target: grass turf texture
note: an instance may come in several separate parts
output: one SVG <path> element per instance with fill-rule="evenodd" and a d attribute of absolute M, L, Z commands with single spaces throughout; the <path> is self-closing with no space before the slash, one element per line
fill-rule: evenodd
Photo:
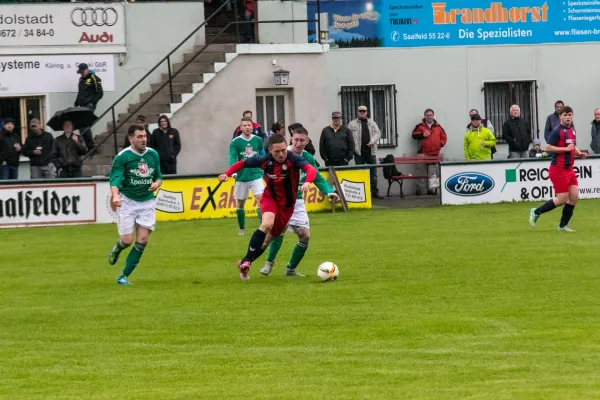
<path fill-rule="evenodd" d="M 296 240 L 288 233 L 272 276 L 264 277 L 258 273 L 266 257 L 254 264 L 249 282 L 240 281 L 234 263 L 242 256 L 256 220 L 249 220 L 246 237 L 238 237 L 235 219 L 160 223 L 131 279 L 135 286 L 125 287 L 114 284 L 127 254 L 123 254 L 117 268 L 108 266 L 106 256 L 117 238 L 115 225 L 81 226 L 2 230 L 0 280 L 0 398 L 5 399 L 431 399 L 600 399 L 599 286 L 600 270 L 597 264 L 600 220 L 599 201 L 585 201 L 578 204 L 571 226 L 579 231 L 573 234 L 556 232 L 561 210 L 542 216 L 535 231 L 528 226 L 529 203 L 403 210 L 387 210 L 315 215 L 311 221 L 313 235 L 310 248 L 298 271 L 309 274 L 304 279 L 281 276 Z M 321 284 L 315 275 L 318 264 L 329 259 L 340 265 L 340 280 Z"/>

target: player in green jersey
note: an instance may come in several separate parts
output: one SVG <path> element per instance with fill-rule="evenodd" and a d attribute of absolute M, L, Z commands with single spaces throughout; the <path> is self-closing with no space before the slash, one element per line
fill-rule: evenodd
<path fill-rule="evenodd" d="M 139 263 L 151 233 L 155 228 L 156 217 L 154 192 L 162 185 L 159 155 L 155 150 L 146 147 L 147 140 L 145 128 L 137 126 L 129 126 L 128 135 L 131 146 L 124 149 L 115 157 L 110 176 L 110 187 L 112 195 L 111 204 L 113 211 L 118 211 L 118 230 L 120 237 L 109 255 L 109 264 L 114 265 L 117 261 L 121 252 L 133 243 L 133 232 L 136 231 L 135 243 L 126 260 L 126 265 L 117 281 L 118 284 L 129 285 L 130 283 L 126 278 L 130 275 Z"/>
<path fill-rule="evenodd" d="M 264 191 L 263 172 L 260 168 L 250 168 L 241 170 L 235 177 L 236 181 L 235 183 L 234 196 L 237 202 L 237 207 L 236 211 L 239 228 L 239 235 L 242 236 L 245 232 L 245 214 L 244 207 L 250 189 L 259 204 Z M 229 149 L 229 164 L 230 166 L 239 161 L 245 160 L 260 154 L 264 154 L 263 141 L 260 137 L 252 134 L 253 130 L 253 124 L 251 118 L 244 117 L 241 121 L 241 128 L 242 134 L 231 141 Z M 261 217 L 259 205 L 257 212 L 259 221 Z"/>
<path fill-rule="evenodd" d="M 288 230 L 294 233 L 298 236 L 298 242 L 295 247 L 285 270 L 284 275 L 289 276 L 305 276 L 295 271 L 297 267 L 306 253 L 308 247 L 310 236 L 309 220 L 302 193 L 299 189 L 297 198 L 292 216 L 288 224 Z M 292 145 L 287 149 L 300 156 L 316 169 L 316 162 L 313 156 L 304 149 L 308 143 L 308 132 L 304 127 L 298 126 L 292 133 Z M 282 245 L 284 233 L 271 241 L 267 260 L 264 266 L 260 271 L 263 275 L 269 275 L 273 267 L 278 252 Z M 328 196 L 331 201 L 338 199 L 338 195 L 334 191 L 325 178 L 317 171 L 317 175 L 314 183 L 320 191 Z M 299 183 L 299 188 L 305 183 L 306 174 L 302 170 Z"/>

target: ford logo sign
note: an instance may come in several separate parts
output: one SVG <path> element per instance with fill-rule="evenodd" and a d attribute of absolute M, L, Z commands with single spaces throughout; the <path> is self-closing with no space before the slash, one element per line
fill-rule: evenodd
<path fill-rule="evenodd" d="M 459 173 L 452 176 L 446 180 L 445 185 L 446 190 L 451 193 L 460 196 L 478 196 L 489 192 L 494 188 L 495 184 L 494 180 L 488 175 L 476 172 L 465 172 L 463 173 Z"/>

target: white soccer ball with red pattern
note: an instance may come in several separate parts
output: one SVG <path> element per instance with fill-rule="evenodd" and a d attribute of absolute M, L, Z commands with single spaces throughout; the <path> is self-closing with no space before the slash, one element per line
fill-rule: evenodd
<path fill-rule="evenodd" d="M 317 274 L 319 278 L 323 281 L 333 281 L 337 279 L 339 274 L 339 270 L 336 264 L 329 262 L 325 262 L 318 266 Z"/>

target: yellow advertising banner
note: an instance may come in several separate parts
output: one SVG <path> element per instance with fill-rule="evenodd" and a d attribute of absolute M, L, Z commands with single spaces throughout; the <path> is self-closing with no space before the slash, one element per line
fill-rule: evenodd
<path fill-rule="evenodd" d="M 157 221 L 164 221 L 236 217 L 236 201 L 234 197 L 234 191 L 235 179 L 230 179 L 219 186 L 219 182 L 216 178 L 193 178 L 165 180 L 156 195 Z M 337 172 L 338 179 L 346 198 L 349 208 L 359 208 L 368 209 L 372 207 L 371 199 L 369 170 L 347 170 Z M 331 209 L 331 205 L 327 197 L 318 190 L 314 183 L 305 197 L 307 212 Z M 244 210 L 248 216 L 255 216 L 258 204 L 250 191 Z M 322 174 L 327 180 L 327 172 Z"/>

